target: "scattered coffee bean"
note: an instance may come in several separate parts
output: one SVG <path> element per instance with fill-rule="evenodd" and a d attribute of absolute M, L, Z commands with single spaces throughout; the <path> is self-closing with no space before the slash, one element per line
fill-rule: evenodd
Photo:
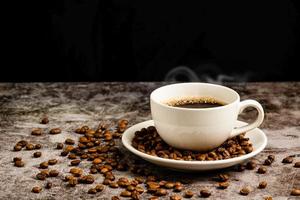
<path fill-rule="evenodd" d="M 41 157 L 42 153 L 40 152 L 34 152 L 33 157 L 36 158 Z"/>
<path fill-rule="evenodd" d="M 36 175 L 36 179 L 41 180 L 45 180 L 47 176 L 43 173 L 39 173 Z"/>
<path fill-rule="evenodd" d="M 14 157 L 13 160 L 13 162 L 20 161 L 22 161 L 22 158 L 20 157 Z"/>
<path fill-rule="evenodd" d="M 97 184 L 95 188 L 97 191 L 98 192 L 100 192 L 104 190 L 104 185 L 100 184 Z"/>
<path fill-rule="evenodd" d="M 62 156 L 66 156 L 70 153 L 67 151 L 62 151 L 60 155 Z"/>
<path fill-rule="evenodd" d="M 211 192 L 209 190 L 205 189 L 201 190 L 200 191 L 200 196 L 206 198 L 210 196 L 211 196 Z"/>
<path fill-rule="evenodd" d="M 170 200 L 181 200 L 182 199 L 180 195 L 177 195 L 175 194 L 170 196 Z"/>
<path fill-rule="evenodd" d="M 72 139 L 68 138 L 65 140 L 65 144 L 72 145 L 76 144 L 74 143 L 76 142 Z"/>
<path fill-rule="evenodd" d="M 25 165 L 23 161 L 19 160 L 21 161 L 17 160 L 15 163 L 14 161 L 14 165 L 17 167 L 24 167 L 24 165 Z"/>
<path fill-rule="evenodd" d="M 296 162 L 294 165 L 295 168 L 300 168 L 300 162 Z"/>
<path fill-rule="evenodd" d="M 23 140 L 20 141 L 16 143 L 18 144 L 15 144 L 22 147 L 23 148 L 24 146 L 25 148 L 28 143 L 27 141 Z"/>
<path fill-rule="evenodd" d="M 72 179 L 71 177 L 68 181 L 68 185 L 71 187 L 75 187 L 78 183 L 77 179 L 74 177 Z"/>
<path fill-rule="evenodd" d="M 246 169 L 251 170 L 255 169 L 256 165 L 257 164 L 253 161 L 249 161 L 246 165 Z"/>
<path fill-rule="evenodd" d="M 250 188 L 248 187 L 244 187 L 240 190 L 240 194 L 246 196 L 250 193 Z"/>
<path fill-rule="evenodd" d="M 50 170 L 49 172 L 49 176 L 52 177 L 57 177 L 59 174 L 60 173 L 56 170 Z"/>
<path fill-rule="evenodd" d="M 273 161 L 269 159 L 267 159 L 264 161 L 264 165 L 268 165 L 267 166 L 271 165 Z"/>
<path fill-rule="evenodd" d="M 39 128 L 35 128 L 37 129 L 33 129 L 31 133 L 31 135 L 37 136 L 41 136 L 43 134 L 43 130 Z"/>
<path fill-rule="evenodd" d="M 265 181 L 261 181 L 258 186 L 259 189 L 263 189 L 267 187 L 267 182 Z"/>
<path fill-rule="evenodd" d="M 165 189 L 160 188 L 156 190 L 155 195 L 158 196 L 164 196 L 168 194 L 167 190 Z"/>
<path fill-rule="evenodd" d="M 140 194 L 138 192 L 134 191 L 133 191 L 131 195 L 131 199 L 134 200 L 140 200 Z"/>
<path fill-rule="evenodd" d="M 125 190 L 121 192 L 120 195 L 120 196 L 125 197 L 130 197 L 132 193 L 129 191 Z"/>
<path fill-rule="evenodd" d="M 282 163 L 284 163 L 288 164 L 293 162 L 293 158 L 289 156 L 285 158 L 282 160 Z"/>
<path fill-rule="evenodd" d="M 112 182 L 108 185 L 112 188 L 118 188 L 120 186 L 116 183 L 118 182 Z"/>
<path fill-rule="evenodd" d="M 141 194 L 142 192 L 143 194 L 144 190 L 142 187 L 138 186 L 136 186 L 135 188 L 135 192 L 136 191 Z"/>
<path fill-rule="evenodd" d="M 71 168 L 70 171 L 70 173 L 74 175 L 76 177 L 80 177 L 81 176 L 83 172 L 82 169 L 78 168 Z"/>
<path fill-rule="evenodd" d="M 56 148 L 57 149 L 63 149 L 64 146 L 63 143 L 57 143 Z"/>
<path fill-rule="evenodd" d="M 265 174 L 267 171 L 266 167 L 261 166 L 261 167 L 258 168 L 257 173 L 261 174 Z"/>
<path fill-rule="evenodd" d="M 93 160 L 93 164 L 98 164 L 102 163 L 102 160 L 100 158 L 96 158 Z"/>
<path fill-rule="evenodd" d="M 47 189 L 51 189 L 52 187 L 52 183 L 51 182 L 47 182 L 45 185 L 46 190 Z"/>
<path fill-rule="evenodd" d="M 273 163 L 275 159 L 275 156 L 273 155 L 269 155 L 267 159 L 271 160 Z"/>
<path fill-rule="evenodd" d="M 185 190 L 184 196 L 185 198 L 189 198 L 193 197 L 194 193 L 192 192 L 194 191 L 188 190 L 186 192 Z"/>
<path fill-rule="evenodd" d="M 230 184 L 229 183 L 228 181 L 224 182 L 220 182 L 218 185 L 219 190 L 220 189 L 224 189 L 228 188 Z"/>
<path fill-rule="evenodd" d="M 42 188 L 38 186 L 36 186 L 32 188 L 32 192 L 35 193 L 40 193 L 42 190 Z"/>
<path fill-rule="evenodd" d="M 272 200 L 274 199 L 270 196 L 268 196 L 263 199 L 265 200 Z"/>
<path fill-rule="evenodd" d="M 33 147 L 36 149 L 41 149 L 42 147 L 42 145 L 41 144 L 37 144 Z"/>
<path fill-rule="evenodd" d="M 44 174 L 46 177 L 49 177 L 49 170 L 41 170 L 40 173 Z"/>
<path fill-rule="evenodd" d="M 67 158 L 72 160 L 77 158 L 76 154 L 70 154 L 67 156 L 69 157 Z"/>
<path fill-rule="evenodd" d="M 88 191 L 88 194 L 96 194 L 97 192 L 98 191 L 94 188 L 90 188 Z"/>
<path fill-rule="evenodd" d="M 28 143 L 26 146 L 26 150 L 34 150 L 35 148 L 36 147 L 32 144 Z"/>
<path fill-rule="evenodd" d="M 159 198 L 155 196 L 151 197 L 147 200 L 159 200 Z"/>
<path fill-rule="evenodd" d="M 81 160 L 77 160 L 79 159 L 75 160 L 73 160 L 69 163 L 73 166 L 78 166 L 80 164 Z M 97 171 L 95 168 L 96 172 L 97 172 Z"/>
<path fill-rule="evenodd" d="M 18 145 L 15 145 L 14 147 L 14 151 L 21 151 L 22 150 L 22 146 Z"/>
<path fill-rule="evenodd" d="M 300 189 L 296 188 L 294 188 L 293 190 L 292 188 L 291 195 L 294 196 L 300 196 Z"/>
<path fill-rule="evenodd" d="M 45 161 L 45 162 L 40 163 L 40 167 L 41 169 L 45 169 L 48 168 L 48 162 Z"/>
<path fill-rule="evenodd" d="M 167 182 L 164 186 L 165 188 L 170 189 L 171 189 L 175 186 L 173 182 Z"/>
<path fill-rule="evenodd" d="M 175 186 L 173 191 L 176 192 L 181 192 L 183 190 L 183 186 L 181 185 L 177 185 Z"/>
<path fill-rule="evenodd" d="M 48 117 L 44 117 L 43 119 L 42 117 L 41 124 L 48 124 L 49 122 L 49 121 Z"/>
<path fill-rule="evenodd" d="M 58 161 L 55 159 L 52 159 L 48 160 L 48 162 L 49 165 L 53 165 L 57 164 Z"/>
<path fill-rule="evenodd" d="M 127 186 L 126 190 L 130 191 L 131 192 L 135 190 L 135 187 L 132 185 L 128 185 L 130 186 Z"/>
<path fill-rule="evenodd" d="M 218 174 L 218 176 L 217 180 L 220 182 L 224 182 L 228 180 L 229 180 L 229 175 L 225 174 Z"/>
<path fill-rule="evenodd" d="M 51 129 L 49 133 L 52 134 L 57 134 L 61 133 L 61 129 L 59 128 L 55 128 Z"/>

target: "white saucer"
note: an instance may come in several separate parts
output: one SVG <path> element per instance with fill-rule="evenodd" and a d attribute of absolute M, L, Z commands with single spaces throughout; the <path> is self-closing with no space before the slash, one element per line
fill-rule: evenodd
<path fill-rule="evenodd" d="M 149 155 L 145 153 L 139 151 L 132 146 L 131 143 L 132 140 L 136 131 L 140 130 L 149 126 L 153 126 L 154 124 L 153 120 L 150 120 L 137 124 L 129 128 L 123 133 L 122 140 L 123 145 L 130 151 L 136 155 L 148 161 L 157 165 L 178 170 L 191 171 L 201 171 L 219 169 L 229 167 L 243 162 L 252 157 L 256 155 L 264 149 L 267 143 L 267 138 L 265 134 L 262 130 L 257 128 L 246 133 L 246 137 L 249 138 L 253 145 L 254 151 L 248 154 L 239 157 L 222 160 L 210 161 L 187 161 L 168 159 L 158 157 Z M 237 127 L 245 125 L 246 123 L 241 121 L 237 121 Z"/>

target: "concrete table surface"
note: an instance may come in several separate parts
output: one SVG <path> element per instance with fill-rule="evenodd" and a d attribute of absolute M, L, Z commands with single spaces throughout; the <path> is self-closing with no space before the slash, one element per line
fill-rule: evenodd
<path fill-rule="evenodd" d="M 114 195 L 118 195 L 122 189 L 113 189 L 106 186 L 104 191 L 94 195 L 86 194 L 91 185 L 78 185 L 74 188 L 68 188 L 61 178 L 50 178 L 54 185 L 52 189 L 48 190 L 43 189 L 41 193 L 35 194 L 30 191 L 32 187 L 38 185 L 43 186 L 44 182 L 35 179 L 34 175 L 40 170 L 36 167 L 40 162 L 53 158 L 58 158 L 59 163 L 52 167 L 59 170 L 64 175 L 69 171 L 68 158 L 59 156 L 60 151 L 53 150 L 56 143 L 64 141 L 67 137 L 75 139 L 80 137 L 73 133 L 74 129 L 83 125 L 87 125 L 95 128 L 101 120 L 115 122 L 119 119 L 129 119 L 129 126 L 150 119 L 149 95 L 152 90 L 168 83 L 16 83 L 0 83 L 0 199 L 109 199 Z M 246 170 L 242 172 L 236 172 L 231 168 L 218 171 L 191 173 L 177 172 L 155 166 L 142 160 L 120 147 L 129 163 L 135 159 L 158 176 L 162 176 L 169 180 L 175 180 L 189 179 L 191 183 L 184 185 L 185 189 L 190 189 L 199 194 L 199 190 L 205 187 L 212 191 L 211 199 L 264 199 L 264 197 L 271 196 L 275 199 L 300 199 L 289 195 L 292 188 L 300 188 L 300 168 L 294 168 L 292 164 L 282 164 L 280 160 L 289 155 L 296 155 L 295 160 L 300 161 L 300 83 L 291 83 L 232 83 L 226 85 L 238 91 L 242 99 L 250 98 L 258 100 L 264 107 L 266 115 L 265 119 L 260 128 L 265 132 L 268 138 L 268 144 L 265 150 L 254 158 L 261 164 L 270 153 L 276 156 L 275 162 L 268 168 L 267 174 L 257 174 L 255 170 Z M 21 139 L 42 144 L 42 158 L 31 159 L 33 151 L 22 151 L 16 152 L 12 151 L 14 144 Z M 219 173 L 229 173 L 231 186 L 225 190 L 216 189 L 216 182 L 211 178 Z M 55 127 L 59 127 L 63 130 L 62 134 L 52 136 L 47 134 L 37 137 L 30 135 L 31 130 L 38 127 L 48 130 Z M 25 167 L 19 168 L 13 166 L 12 157 L 21 156 L 25 162 Z M 244 186 L 249 186 L 253 189 L 247 197 L 239 195 L 239 190 Z M 255 111 L 241 114 L 240 119 L 247 121 L 255 116 Z M 117 178 L 123 176 L 130 178 L 135 176 L 129 171 L 115 173 Z M 265 179 L 268 183 L 267 189 L 257 189 L 258 182 Z M 45 125 L 38 123 L 45 114 L 49 117 L 50 123 Z M 95 174 L 96 180 L 94 184 L 102 182 L 103 178 L 101 174 Z M 80 166 L 88 171 L 90 163 L 84 163 Z M 145 192 L 140 199 L 146 199 L 151 196 Z M 196 194 L 192 199 L 201 198 Z M 160 199 L 169 199 L 169 195 Z"/>

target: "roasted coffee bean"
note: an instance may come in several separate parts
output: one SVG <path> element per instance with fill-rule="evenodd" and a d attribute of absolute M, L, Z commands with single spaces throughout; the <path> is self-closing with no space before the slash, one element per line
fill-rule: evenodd
<path fill-rule="evenodd" d="M 104 185 L 100 184 L 97 184 L 95 188 L 97 192 L 100 192 L 104 190 Z"/>
<path fill-rule="evenodd" d="M 75 187 L 78 183 L 77 179 L 73 177 L 74 178 L 69 179 L 68 181 L 68 185 L 71 187 Z"/>
<path fill-rule="evenodd" d="M 96 174 L 98 172 L 96 168 L 91 168 L 90 170 L 90 174 Z"/>
<path fill-rule="evenodd" d="M 71 174 L 76 177 L 80 177 L 81 176 L 83 172 L 82 169 L 78 168 L 71 168 L 70 171 Z"/>
<path fill-rule="evenodd" d="M 268 165 L 267 166 L 271 165 L 273 161 L 269 160 L 271 159 L 267 159 L 264 161 L 264 165 Z"/>
<path fill-rule="evenodd" d="M 257 164 L 253 161 L 249 161 L 246 165 L 246 167 L 248 170 L 252 170 L 255 169 L 256 165 Z"/>
<path fill-rule="evenodd" d="M 285 158 L 282 160 L 282 163 L 284 163 L 288 164 L 293 162 L 293 158 L 289 156 Z"/>
<path fill-rule="evenodd" d="M 174 192 L 181 192 L 183 190 L 183 186 L 181 185 L 176 185 L 174 188 Z"/>
<path fill-rule="evenodd" d="M 35 146 L 34 145 L 29 143 L 29 144 L 26 145 L 26 150 L 34 150 L 35 148 Z"/>
<path fill-rule="evenodd" d="M 200 196 L 206 198 L 210 196 L 211 196 L 211 192 L 209 190 L 205 189 L 201 190 L 200 191 Z"/>
<path fill-rule="evenodd" d="M 168 189 L 172 189 L 175 185 L 175 184 L 171 182 L 168 182 L 163 186 Z"/>
<path fill-rule="evenodd" d="M 42 153 L 40 152 L 34 152 L 33 157 L 36 158 L 41 157 Z"/>
<path fill-rule="evenodd" d="M 160 188 L 156 190 L 155 195 L 158 196 L 164 196 L 168 194 L 167 190 L 165 189 Z"/>
<path fill-rule="evenodd" d="M 244 187 L 240 190 L 240 194 L 246 196 L 250 193 L 250 188 L 248 187 Z"/>
<path fill-rule="evenodd" d="M 219 190 L 220 189 L 224 189 L 228 188 L 230 184 L 229 183 L 228 181 L 224 182 L 220 182 L 218 185 Z"/>
<path fill-rule="evenodd" d="M 135 187 L 132 185 L 128 185 L 130 186 L 127 186 L 126 190 L 130 191 L 131 192 L 135 190 Z"/>
<path fill-rule="evenodd" d="M 49 170 L 41 170 L 40 173 L 44 174 L 46 177 L 49 177 Z"/>
<path fill-rule="evenodd" d="M 61 129 L 59 128 L 55 128 L 51 129 L 49 133 L 52 134 L 57 134 L 61 133 Z"/>
<path fill-rule="evenodd" d="M 293 190 L 292 188 L 291 195 L 294 196 L 300 196 L 300 189 L 296 188 L 294 188 Z"/>
<path fill-rule="evenodd" d="M 13 160 L 13 162 L 20 161 L 22 161 L 22 158 L 20 157 L 14 157 Z"/>
<path fill-rule="evenodd" d="M 105 178 L 102 183 L 102 184 L 107 185 L 109 185 L 112 181 L 106 178 Z"/>
<path fill-rule="evenodd" d="M 98 164 L 102 163 L 102 160 L 100 158 L 96 158 L 93 160 L 93 164 Z"/>
<path fill-rule="evenodd" d="M 275 156 L 273 155 L 269 155 L 267 159 L 271 160 L 273 162 L 275 160 Z"/>
<path fill-rule="evenodd" d="M 138 181 L 135 180 L 131 180 L 130 184 L 133 186 L 137 186 L 139 184 Z"/>
<path fill-rule="evenodd" d="M 57 149 L 63 149 L 64 146 L 63 143 L 57 143 L 56 148 Z"/>
<path fill-rule="evenodd" d="M 294 165 L 295 168 L 300 168 L 300 162 L 296 162 Z"/>
<path fill-rule="evenodd" d="M 143 194 L 144 190 L 142 187 L 138 186 L 136 186 L 135 188 L 135 192 L 136 191 L 141 194 L 142 192 Z"/>
<path fill-rule="evenodd" d="M 140 200 L 140 194 L 138 192 L 134 191 L 133 191 L 131 195 L 131 199 L 134 200 Z"/>
<path fill-rule="evenodd" d="M 87 175 L 80 177 L 78 180 L 78 182 L 86 184 L 92 184 L 94 181 L 94 177 L 91 175 Z"/>
<path fill-rule="evenodd" d="M 268 170 L 264 167 L 262 166 L 258 168 L 257 173 L 261 174 L 265 174 L 267 171 Z"/>
<path fill-rule="evenodd" d="M 15 145 L 14 147 L 14 151 L 21 151 L 22 150 L 22 146 L 18 145 Z"/>
<path fill-rule="evenodd" d="M 225 174 L 218 174 L 217 180 L 220 182 L 224 182 L 228 180 L 229 180 L 229 175 Z"/>
<path fill-rule="evenodd" d="M 45 180 L 47 176 L 43 173 L 39 173 L 36 175 L 36 179 L 41 180 Z"/>
<path fill-rule="evenodd" d="M 75 177 L 71 175 L 67 175 L 64 177 L 64 181 L 68 181 L 72 179 L 73 178 Z"/>
<path fill-rule="evenodd" d="M 69 163 L 73 166 L 78 166 L 80 164 L 81 160 L 73 160 Z M 96 170 L 95 168 L 96 172 L 98 171 Z"/>
<path fill-rule="evenodd" d="M 60 173 L 56 170 L 50 170 L 49 172 L 49 176 L 52 177 L 57 177 L 59 174 Z"/>
<path fill-rule="evenodd" d="M 88 191 L 88 194 L 96 194 L 97 192 L 98 191 L 94 188 L 90 188 Z"/>
<path fill-rule="evenodd" d="M 43 119 L 42 117 L 41 124 L 48 124 L 49 122 L 49 121 L 48 117 L 44 117 Z"/>
<path fill-rule="evenodd" d="M 189 198 L 193 197 L 194 193 L 192 192 L 194 191 L 188 190 L 186 192 L 185 190 L 184 196 L 185 198 Z"/>
<path fill-rule="evenodd" d="M 264 200 L 272 200 L 274 199 L 270 196 L 266 196 L 268 197 L 264 197 Z"/>
<path fill-rule="evenodd" d="M 65 151 L 62 151 L 60 155 L 63 156 L 67 156 L 69 153 L 70 152 L 63 150 Z"/>
<path fill-rule="evenodd" d="M 147 200 L 159 200 L 159 197 L 153 196 L 154 197 L 151 197 Z"/>
<path fill-rule="evenodd" d="M 182 199 L 180 195 L 177 195 L 175 194 L 170 196 L 170 200 L 181 200 Z"/>
<path fill-rule="evenodd" d="M 58 161 L 55 159 L 52 159 L 48 160 L 48 162 L 49 165 L 53 165 L 57 164 Z"/>
<path fill-rule="evenodd" d="M 51 189 L 52 187 L 52 183 L 51 182 L 47 182 L 45 185 L 46 190 L 47 189 Z"/>
<path fill-rule="evenodd" d="M 121 192 L 120 195 L 120 196 L 125 197 L 130 197 L 132 193 L 129 191 L 125 190 Z"/>
<path fill-rule="evenodd" d="M 112 195 L 111 200 L 119 200 L 121 199 L 117 196 L 113 196 Z"/>
<path fill-rule="evenodd" d="M 37 136 L 41 136 L 43 134 L 43 130 L 39 128 L 35 128 L 37 129 L 33 129 L 31 133 L 31 135 Z"/>
<path fill-rule="evenodd" d="M 48 168 L 48 162 L 45 161 L 45 162 L 40 163 L 40 167 L 41 169 L 45 169 Z"/>
<path fill-rule="evenodd" d="M 35 144 L 34 148 L 37 149 L 41 149 L 42 147 L 42 145 L 40 144 Z"/>
<path fill-rule="evenodd" d="M 33 187 L 31 191 L 34 193 L 40 193 L 42 190 L 42 188 L 38 186 L 34 186 L 36 187 Z"/>
<path fill-rule="evenodd" d="M 267 182 L 265 181 L 261 181 L 258 186 L 259 189 L 263 189 L 267 187 Z"/>
<path fill-rule="evenodd" d="M 68 159 L 71 159 L 72 160 L 77 158 L 76 154 L 72 154 L 74 153 L 68 155 Z"/>
<path fill-rule="evenodd" d="M 112 182 L 108 185 L 112 188 L 118 188 L 119 187 L 117 183 L 118 182 Z"/>
<path fill-rule="evenodd" d="M 65 144 L 72 145 L 76 144 L 74 143 L 76 142 L 72 139 L 68 138 L 65 140 Z"/>
<path fill-rule="evenodd" d="M 15 144 L 22 147 L 23 148 L 24 146 L 25 148 L 28 143 L 27 141 L 23 140 L 20 141 L 16 143 L 18 144 Z"/>

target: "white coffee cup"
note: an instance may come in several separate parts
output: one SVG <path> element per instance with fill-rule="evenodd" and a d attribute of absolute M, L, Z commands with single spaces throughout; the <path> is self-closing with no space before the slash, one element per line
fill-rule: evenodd
<path fill-rule="evenodd" d="M 222 144 L 224 141 L 241 133 L 249 131 L 257 127 L 263 122 L 264 116 L 264 112 L 261 104 L 254 100 L 245 100 L 240 102 L 240 97 L 237 92 L 227 87 L 219 85 L 204 83 L 179 83 L 161 87 L 153 91 L 150 96 L 151 112 L 156 129 L 163 140 L 170 145 L 176 148 L 191 150 L 203 151 L 210 150 Z M 210 97 L 225 103 L 225 105 L 211 108 L 186 108 L 170 106 L 166 103 L 172 100 L 178 100 L 191 97 Z M 246 107 L 254 107 L 258 112 L 258 116 L 254 122 L 245 126 L 237 128 L 235 126 L 238 116 Z"/>

